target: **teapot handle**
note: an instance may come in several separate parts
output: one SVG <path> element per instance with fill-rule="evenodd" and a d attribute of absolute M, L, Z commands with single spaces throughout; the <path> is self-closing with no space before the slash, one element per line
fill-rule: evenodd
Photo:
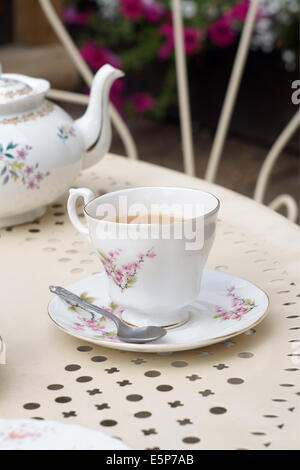
<path fill-rule="evenodd" d="M 88 227 L 83 224 L 79 218 L 77 213 L 76 206 L 77 199 L 81 196 L 84 200 L 85 205 L 95 198 L 94 194 L 91 190 L 87 188 L 83 188 L 75 189 L 71 188 L 69 192 L 69 196 L 67 206 L 68 214 L 71 222 L 76 229 L 90 241 L 89 231 Z"/>

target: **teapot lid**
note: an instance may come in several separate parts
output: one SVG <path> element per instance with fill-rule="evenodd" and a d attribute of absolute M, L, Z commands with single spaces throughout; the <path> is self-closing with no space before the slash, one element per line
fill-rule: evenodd
<path fill-rule="evenodd" d="M 0 65 L 0 114 L 21 112 L 39 105 L 44 98 L 50 87 L 48 80 L 34 78 L 23 75 L 2 73 L 1 63 Z"/>
<path fill-rule="evenodd" d="M 16 79 L 10 77 L 5 75 L 0 75 L 0 104 L 7 104 L 18 99 L 34 94 L 34 89 L 28 84 L 23 81 Z"/>

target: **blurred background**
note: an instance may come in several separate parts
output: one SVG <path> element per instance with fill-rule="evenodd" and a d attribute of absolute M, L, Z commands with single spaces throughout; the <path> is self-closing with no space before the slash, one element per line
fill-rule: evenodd
<path fill-rule="evenodd" d="M 174 58 L 173 26 L 169 0 L 52 0 L 56 8 L 80 50 L 82 56 L 94 72 L 107 62 L 126 71 L 126 77 L 116 82 L 112 88 L 111 100 L 126 122 L 136 142 L 140 159 L 178 170 L 183 170 Z M 271 145 L 297 110 L 291 99 L 293 81 L 299 79 L 299 0 L 261 0 L 250 50 L 216 182 L 252 197 L 258 172 Z M 203 177 L 241 32 L 249 6 L 249 0 L 181 0 L 184 23 L 184 36 L 188 65 L 197 176 Z M 5 72 L 17 72 L 48 79 L 55 88 L 85 93 L 89 92 L 48 23 L 37 0 L 0 0 L 0 61 Z M 299 134 L 293 137 L 274 167 L 265 203 L 284 191 L 299 200 Z M 124 149 L 119 138 L 115 133 L 111 151 L 124 155 Z M 63 105 L 75 118 L 82 113 L 80 106 Z"/>

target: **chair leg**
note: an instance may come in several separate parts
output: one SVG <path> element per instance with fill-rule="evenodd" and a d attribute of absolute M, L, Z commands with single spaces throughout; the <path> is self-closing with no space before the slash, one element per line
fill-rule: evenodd
<path fill-rule="evenodd" d="M 292 136 L 295 132 L 300 124 L 300 114 L 298 110 L 284 129 L 271 148 L 265 159 L 261 169 L 258 177 L 257 182 L 254 193 L 254 199 L 258 202 L 263 203 L 264 198 L 267 185 L 272 169 L 282 150 Z M 276 198 L 271 204 L 272 208 L 277 208 L 278 204 L 282 205 L 283 198 L 280 199 Z M 289 201 L 286 207 L 291 206 Z M 292 208 L 292 212 L 294 215 L 294 211 Z"/>
<path fill-rule="evenodd" d="M 180 0 L 172 0 L 172 4 L 174 23 L 175 59 L 176 61 L 177 79 L 179 104 L 181 131 L 184 166 L 184 170 L 188 175 L 195 176 L 194 159 L 194 154 L 192 132 L 190 109 L 189 100 L 188 88 L 187 71 L 185 51 L 181 7 Z"/>
<path fill-rule="evenodd" d="M 220 159 L 223 149 L 228 130 L 240 83 L 244 69 L 245 63 L 249 49 L 252 32 L 255 24 L 257 11 L 259 4 L 259 0 L 252 0 L 249 9 L 244 27 L 242 33 L 238 49 L 233 67 L 221 113 L 211 152 L 209 158 L 208 164 L 205 176 L 205 181 L 214 182 L 218 168 Z"/>

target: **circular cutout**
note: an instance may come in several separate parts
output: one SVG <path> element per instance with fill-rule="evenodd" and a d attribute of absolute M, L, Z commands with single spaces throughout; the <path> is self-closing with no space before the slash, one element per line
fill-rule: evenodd
<path fill-rule="evenodd" d="M 111 427 L 117 425 L 117 421 L 108 419 L 102 421 L 101 420 L 100 425 L 107 427 Z"/>
<path fill-rule="evenodd" d="M 144 375 L 147 377 L 151 377 L 151 378 L 160 376 L 161 374 L 161 372 L 154 370 L 148 370 L 150 371 L 146 371 Z"/>
<path fill-rule="evenodd" d="M 195 444 L 200 442 L 200 439 L 198 437 L 192 436 L 187 437 L 183 438 L 183 442 L 187 444 Z"/>
<path fill-rule="evenodd" d="M 60 396 L 62 397 L 58 397 L 54 400 L 58 403 L 67 403 L 73 400 L 72 399 L 71 397 L 64 396 Z"/>
<path fill-rule="evenodd" d="M 95 356 L 91 358 L 91 361 L 96 362 L 103 362 L 107 360 L 107 357 L 103 356 Z"/>
<path fill-rule="evenodd" d="M 36 409 L 40 407 L 40 404 L 31 402 L 32 403 L 27 403 L 23 405 L 23 408 L 28 410 L 32 410 Z"/>
<path fill-rule="evenodd" d="M 244 383 L 244 380 L 240 378 L 231 378 L 226 381 L 230 384 L 237 385 Z"/>
<path fill-rule="evenodd" d="M 188 364 L 187 362 L 183 361 L 175 361 L 170 364 L 174 367 L 178 367 L 178 368 L 182 367 L 186 367 Z"/>
<path fill-rule="evenodd" d="M 82 383 L 91 382 L 89 381 L 93 380 L 93 378 L 89 376 L 80 376 L 82 377 L 78 377 L 76 380 L 77 382 Z"/>
<path fill-rule="evenodd" d="M 78 351 L 83 352 L 87 352 L 92 350 L 93 348 L 90 346 L 79 346 L 77 349 Z"/>
<path fill-rule="evenodd" d="M 152 414 L 151 412 L 145 411 L 141 411 L 136 413 L 133 415 L 137 418 L 147 418 L 151 416 Z"/>
<path fill-rule="evenodd" d="M 67 365 L 65 368 L 66 371 L 70 371 L 71 372 L 76 371 L 82 368 L 81 367 L 81 366 L 77 364 L 69 364 L 71 365 Z"/>
<path fill-rule="evenodd" d="M 143 396 L 142 396 L 138 394 L 133 394 L 129 395 L 125 398 L 129 401 L 135 402 L 139 401 L 143 399 Z"/>
<path fill-rule="evenodd" d="M 75 268 L 73 269 L 69 272 L 76 274 L 76 273 L 80 273 L 84 271 L 82 268 Z"/>
<path fill-rule="evenodd" d="M 218 415 L 225 414 L 227 412 L 226 408 L 222 407 L 214 407 L 209 410 L 212 414 L 214 414 Z"/>
<path fill-rule="evenodd" d="M 52 384 L 47 387 L 48 389 L 53 391 L 62 389 L 63 387 L 64 389 L 64 386 L 60 384 Z"/>
<path fill-rule="evenodd" d="M 255 355 L 253 353 L 249 352 L 240 352 L 238 355 L 238 357 L 243 358 L 251 358 Z"/>
<path fill-rule="evenodd" d="M 173 388 L 172 386 L 163 384 L 164 385 L 160 385 L 157 387 L 156 388 L 158 391 L 165 392 L 172 390 Z"/>

